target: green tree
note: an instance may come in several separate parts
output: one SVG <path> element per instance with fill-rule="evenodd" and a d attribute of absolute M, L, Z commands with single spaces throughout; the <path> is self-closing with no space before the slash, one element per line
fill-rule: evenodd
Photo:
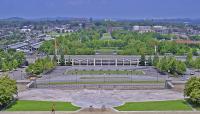
<path fill-rule="evenodd" d="M 145 56 L 146 55 L 142 54 L 140 60 L 140 64 L 141 66 L 145 66 L 146 60 Z"/>
<path fill-rule="evenodd" d="M 151 56 L 148 58 L 148 65 L 151 66 L 153 65 L 153 62 Z"/>
<path fill-rule="evenodd" d="M 57 63 L 57 57 L 54 53 L 53 60 L 53 61 L 56 65 Z"/>
<path fill-rule="evenodd" d="M 186 71 L 186 67 L 185 63 L 181 61 L 177 61 L 176 64 L 176 72 L 180 75 L 184 74 Z"/>
<path fill-rule="evenodd" d="M 157 66 L 157 65 L 159 62 L 159 57 L 156 53 L 156 55 L 154 55 L 153 62 L 153 66 Z"/>
<path fill-rule="evenodd" d="M 65 66 L 65 61 L 64 54 L 62 52 L 60 60 L 60 64 L 61 66 Z"/>
<path fill-rule="evenodd" d="M 193 77 L 189 79 L 185 85 L 184 95 L 189 97 L 189 98 L 192 102 L 196 104 L 200 104 L 200 78 L 194 77 Z"/>
<path fill-rule="evenodd" d="M 17 69 L 19 63 L 18 62 L 16 59 L 14 59 L 12 65 L 14 69 Z"/>
<path fill-rule="evenodd" d="M 26 72 L 29 74 L 34 74 L 38 75 L 42 73 L 44 73 L 44 71 L 46 71 L 50 70 L 54 68 L 56 64 L 52 61 L 51 60 L 49 57 L 45 57 L 47 58 L 41 59 L 36 60 L 34 64 L 28 64 L 30 65 L 26 68 Z"/>
<path fill-rule="evenodd" d="M 168 60 L 166 56 L 163 58 L 162 58 L 157 66 L 162 72 L 166 72 L 170 69 L 168 67 L 170 66 L 166 64 L 168 64 Z"/>
<path fill-rule="evenodd" d="M 1 77 L 0 78 L 0 107 L 5 106 L 11 102 L 14 98 L 13 95 L 16 94 L 17 94 L 17 90 L 16 81 L 11 79 L 7 76 L 3 76 Z"/>
<path fill-rule="evenodd" d="M 169 72 L 169 73 L 174 74 L 175 74 L 177 69 L 176 70 L 177 66 L 176 67 L 177 63 L 175 62 L 177 62 L 175 58 L 174 57 L 172 58 L 168 58 L 168 61 L 164 64 L 162 65 L 165 66 L 166 66 L 166 72 L 170 71 Z"/>
<path fill-rule="evenodd" d="M 13 58 L 17 60 L 18 64 L 18 66 L 22 65 L 24 63 L 25 59 L 24 53 L 22 52 L 16 52 L 13 57 Z"/>
<path fill-rule="evenodd" d="M 2 68 L 2 62 L 3 62 L 1 58 L 0 59 L 0 71 Z"/>
<path fill-rule="evenodd" d="M 2 66 L 2 71 L 5 72 L 9 70 L 7 69 L 9 69 L 7 64 L 5 64 L 7 63 L 3 61 Z"/>
<path fill-rule="evenodd" d="M 196 58 L 196 59 L 194 63 L 194 67 L 199 70 L 198 71 L 200 70 L 200 57 Z"/>
<path fill-rule="evenodd" d="M 192 51 L 190 51 L 187 56 L 186 58 L 186 62 L 185 62 L 188 68 L 189 66 L 191 68 L 193 65 L 193 56 Z"/>

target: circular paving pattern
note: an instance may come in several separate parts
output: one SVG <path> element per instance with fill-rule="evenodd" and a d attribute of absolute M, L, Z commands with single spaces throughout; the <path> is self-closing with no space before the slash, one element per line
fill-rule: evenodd
<path fill-rule="evenodd" d="M 112 96 L 108 93 L 103 90 L 98 90 L 100 91 L 94 90 L 84 90 L 81 92 L 77 93 L 77 94 L 72 96 L 72 102 L 74 105 L 86 108 L 87 107 L 92 106 L 96 108 L 101 108 L 104 104 L 107 107 L 114 107 L 118 106 L 123 105 L 123 101 L 119 101 L 121 100 Z"/>

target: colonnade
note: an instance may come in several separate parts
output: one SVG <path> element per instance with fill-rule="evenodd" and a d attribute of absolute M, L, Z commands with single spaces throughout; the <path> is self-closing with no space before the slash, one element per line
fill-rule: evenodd
<path fill-rule="evenodd" d="M 72 59 L 65 59 L 65 66 L 67 63 L 71 63 L 72 66 L 78 65 L 81 66 L 91 66 L 91 65 L 95 66 L 99 65 L 97 66 L 103 66 L 108 65 L 117 66 L 121 65 L 119 66 L 125 66 L 129 65 L 130 66 L 134 65 L 139 66 L 139 61 L 140 63 L 139 59 L 126 59 L 128 58 L 124 59 L 126 58 L 118 59 L 119 58 L 111 59 L 106 59 L 100 58 L 102 59 L 97 58 L 99 59 L 95 58 L 91 59 L 92 58 L 88 59 L 84 58 L 85 59 L 79 58 L 74 58 Z M 60 64 L 60 58 L 58 58 L 57 61 L 58 64 Z M 145 63 L 146 65 L 146 62 Z"/>

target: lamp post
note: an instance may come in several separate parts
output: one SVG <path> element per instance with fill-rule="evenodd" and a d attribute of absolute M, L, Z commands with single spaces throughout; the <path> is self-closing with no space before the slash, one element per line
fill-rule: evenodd
<path fill-rule="evenodd" d="M 21 81 L 22 79 L 22 69 L 21 71 Z"/>
<path fill-rule="evenodd" d="M 34 70 L 32 70 L 31 73 L 32 76 L 34 73 L 33 74 Z"/>
<path fill-rule="evenodd" d="M 170 70 L 168 70 L 168 80 L 169 78 Z"/>
<path fill-rule="evenodd" d="M 133 70 L 131 70 L 131 84 L 133 81 L 132 77 L 133 73 Z"/>
<path fill-rule="evenodd" d="M 76 84 L 78 84 L 77 74 L 77 70 L 75 71 L 76 73 Z"/>
<path fill-rule="evenodd" d="M 158 70 L 157 72 L 157 83 L 158 81 Z"/>
<path fill-rule="evenodd" d="M 105 79 L 106 73 L 104 73 L 104 82 L 105 84 Z"/>

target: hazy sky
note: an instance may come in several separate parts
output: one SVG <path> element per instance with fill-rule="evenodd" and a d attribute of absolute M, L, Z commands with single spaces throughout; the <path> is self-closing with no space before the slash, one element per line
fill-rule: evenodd
<path fill-rule="evenodd" d="M 86 17 L 107 18 L 128 18 L 132 19 L 145 18 L 200 18 L 200 0 L 0 0 L 0 18 L 17 17 L 33 18 L 54 17 Z"/>

